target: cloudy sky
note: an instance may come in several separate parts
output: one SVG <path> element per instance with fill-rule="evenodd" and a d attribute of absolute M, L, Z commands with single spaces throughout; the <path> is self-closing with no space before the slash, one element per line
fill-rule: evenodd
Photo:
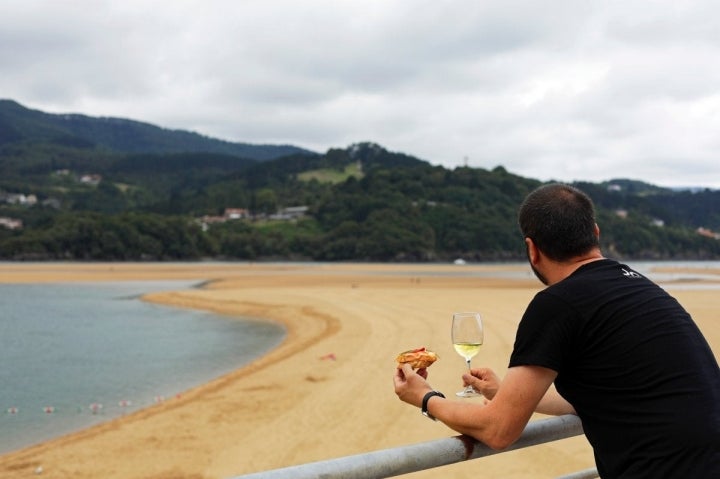
<path fill-rule="evenodd" d="M 450 168 L 464 164 L 489 169 L 499 165 L 516 174 L 539 179 L 603 181 L 614 178 L 635 178 L 662 186 L 720 186 L 720 4 L 715 0 L 534 1 L 444 0 L 4 0 L 0 17 L 0 96 L 46 112 L 122 117 L 238 142 L 292 144 L 320 152 L 366 140 Z"/>

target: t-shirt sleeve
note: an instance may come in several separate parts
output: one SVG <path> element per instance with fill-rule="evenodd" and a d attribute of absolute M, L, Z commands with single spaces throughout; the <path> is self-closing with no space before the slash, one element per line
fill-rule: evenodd
<path fill-rule="evenodd" d="M 576 315 L 570 306 L 559 298 L 543 291 L 537 294 L 528 306 L 519 324 L 513 351 L 510 358 L 509 367 L 525 365 L 542 366 L 560 373 L 565 365 L 570 361 L 574 350 L 573 337 L 573 319 Z"/>

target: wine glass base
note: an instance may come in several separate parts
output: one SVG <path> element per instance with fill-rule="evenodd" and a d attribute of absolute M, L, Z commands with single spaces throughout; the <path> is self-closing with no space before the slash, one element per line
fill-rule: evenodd
<path fill-rule="evenodd" d="M 478 397 L 482 396 L 482 394 L 473 390 L 467 391 L 469 390 L 464 390 L 459 392 L 458 393 L 457 391 L 456 396 L 465 398 L 474 397 Z"/>

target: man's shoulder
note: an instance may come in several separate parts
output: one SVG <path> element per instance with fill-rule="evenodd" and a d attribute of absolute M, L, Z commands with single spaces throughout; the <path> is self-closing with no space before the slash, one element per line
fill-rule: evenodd
<path fill-rule="evenodd" d="M 586 263 L 577 268 L 573 273 L 563 280 L 550 287 L 557 286 L 561 287 L 605 278 L 609 279 L 622 277 L 631 274 L 641 277 L 639 273 L 634 272 L 630 267 L 612 259 L 602 258 L 597 260 Z"/>

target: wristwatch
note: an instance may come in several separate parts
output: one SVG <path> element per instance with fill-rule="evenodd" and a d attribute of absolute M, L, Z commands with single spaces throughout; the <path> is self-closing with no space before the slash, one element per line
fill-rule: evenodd
<path fill-rule="evenodd" d="M 438 420 L 431 415 L 428 411 L 427 407 L 429 399 L 434 396 L 438 396 L 444 398 L 446 397 L 440 392 L 438 391 L 431 391 L 427 393 L 423 396 L 421 411 L 423 415 L 434 421 Z"/>

